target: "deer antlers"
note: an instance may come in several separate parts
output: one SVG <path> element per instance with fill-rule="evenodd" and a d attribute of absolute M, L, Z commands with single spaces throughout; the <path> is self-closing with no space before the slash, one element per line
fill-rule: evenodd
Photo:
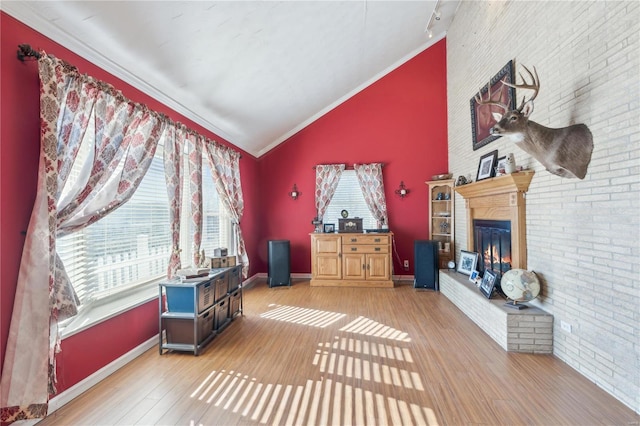
<path fill-rule="evenodd" d="M 527 72 L 532 80 L 532 84 L 528 84 L 522 73 L 518 73 L 524 84 L 517 85 L 508 83 L 503 81 L 503 84 L 517 89 L 530 89 L 534 91 L 533 95 L 527 100 L 524 96 L 521 104 L 518 108 L 518 111 L 522 111 L 525 103 L 532 102 L 536 97 L 538 93 L 540 87 L 539 78 L 535 66 L 533 67 L 534 73 L 531 72 L 527 67 L 523 65 L 523 67 Z"/>
<path fill-rule="evenodd" d="M 533 82 L 529 84 L 521 72 L 519 75 L 523 82 L 523 84 L 518 85 L 509 83 L 501 79 L 502 84 L 517 89 L 530 89 L 534 91 L 533 95 L 527 100 L 524 96 L 521 104 L 517 109 L 520 113 L 526 103 L 531 102 L 536 98 L 540 87 L 539 79 L 535 65 L 533 68 L 534 72 L 532 73 L 524 64 L 523 67 L 526 71 Z M 480 105 L 496 105 L 503 109 L 505 113 L 510 110 L 509 106 L 501 102 L 491 99 L 491 82 L 487 82 L 487 98 L 486 100 L 482 98 L 481 89 L 475 97 L 476 102 Z"/>

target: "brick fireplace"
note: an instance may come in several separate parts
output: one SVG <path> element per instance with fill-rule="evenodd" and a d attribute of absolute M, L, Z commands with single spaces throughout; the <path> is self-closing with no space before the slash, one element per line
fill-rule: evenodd
<path fill-rule="evenodd" d="M 477 240 L 479 235 L 474 227 L 474 223 L 509 223 L 510 242 L 509 269 L 514 268 L 527 269 L 526 234 L 526 201 L 525 196 L 534 173 L 533 171 L 523 171 L 480 181 L 471 184 L 455 187 L 456 191 L 465 199 L 467 232 L 467 251 L 478 251 Z M 504 264 L 498 267 L 504 270 Z"/>
<path fill-rule="evenodd" d="M 480 181 L 454 188 L 465 199 L 467 236 L 467 250 L 480 253 L 478 270 L 488 267 L 500 274 L 511 268 L 527 269 L 526 214 L 525 196 L 534 173 L 533 171 L 524 171 Z M 505 299 L 497 295 L 488 300 L 465 275 L 453 271 L 439 270 L 440 291 L 466 315 L 507 351 L 548 354 L 553 353 L 553 316 L 535 307 L 519 311 L 504 307 Z"/>

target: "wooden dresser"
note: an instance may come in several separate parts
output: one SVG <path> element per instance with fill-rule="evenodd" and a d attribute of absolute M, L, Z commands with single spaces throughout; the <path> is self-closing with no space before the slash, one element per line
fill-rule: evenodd
<path fill-rule="evenodd" d="M 392 233 L 373 233 L 369 234 L 353 233 L 311 233 L 311 255 L 312 271 L 311 286 L 373 287 L 393 287 L 392 274 Z"/>

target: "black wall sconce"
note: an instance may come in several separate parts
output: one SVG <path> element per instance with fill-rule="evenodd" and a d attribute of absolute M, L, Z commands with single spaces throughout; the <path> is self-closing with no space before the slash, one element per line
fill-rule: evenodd
<path fill-rule="evenodd" d="M 403 181 L 401 181 L 398 189 L 396 190 L 395 191 L 396 194 L 402 198 L 403 198 L 408 195 L 410 191 L 406 188 Z"/>
<path fill-rule="evenodd" d="M 301 195 L 301 192 L 298 191 L 296 184 L 294 184 L 290 193 L 289 194 L 292 199 L 295 200 Z"/>

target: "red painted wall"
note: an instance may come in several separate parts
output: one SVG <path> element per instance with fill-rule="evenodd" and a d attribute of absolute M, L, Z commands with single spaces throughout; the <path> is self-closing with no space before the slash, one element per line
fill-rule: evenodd
<path fill-rule="evenodd" d="M 229 143 L 157 101 L 26 26 L 0 11 L 0 191 L 1 195 L 0 228 L 0 364 L 3 364 L 21 256 L 25 238 L 22 232 L 27 229 L 36 191 L 39 150 L 39 88 L 37 63 L 16 60 L 17 45 L 26 43 L 37 49 L 42 49 L 75 65 L 79 70 L 111 84 L 132 100 L 148 105 L 150 109 L 161 112 L 210 138 L 225 144 Z M 62 353 L 59 358 L 59 391 L 64 390 L 121 356 L 156 334 L 158 321 L 157 302 L 153 301 L 68 338 L 62 342 Z M 250 259 L 255 257 L 261 218 L 258 214 L 257 204 L 258 161 L 251 155 L 243 152 L 240 164 L 245 196 L 245 211 L 242 223 Z M 252 266 L 250 274 L 257 272 Z"/>
<path fill-rule="evenodd" d="M 446 42 L 441 41 L 333 110 L 258 160 L 245 152 L 240 162 L 245 205 L 242 227 L 251 264 L 250 276 L 267 270 L 266 261 L 267 239 L 289 239 L 292 244 L 292 272 L 310 273 L 310 246 L 308 234 L 313 228 L 310 222 L 315 215 L 313 165 L 323 163 L 385 162 L 385 183 L 391 230 L 395 232 L 399 259 L 413 259 L 413 240 L 427 238 L 427 203 L 425 182 L 431 175 L 447 171 L 446 94 Z M 0 364 L 3 363 L 24 238 L 35 196 L 39 151 L 39 90 L 36 62 L 19 62 L 15 57 L 18 44 L 26 43 L 62 58 L 77 66 L 81 71 L 112 84 L 130 98 L 166 115 L 215 140 L 227 142 L 122 81 L 0 11 Z M 67 389 L 137 346 L 157 333 L 157 302 L 153 301 L 68 338 L 61 343 L 63 351 L 58 360 L 60 392 Z M 402 179 L 412 192 L 403 201 L 393 193 Z M 287 194 L 295 182 L 303 195 L 294 202 Z M 413 269 L 405 273 L 396 262 L 396 274 L 411 274 Z"/>
<path fill-rule="evenodd" d="M 266 270 L 267 239 L 288 239 L 291 243 L 291 267 L 293 273 L 310 273 L 310 233 L 314 229 L 310 222 L 316 214 L 314 199 L 314 164 L 383 162 L 385 192 L 388 210 L 390 230 L 394 232 L 399 261 L 394 259 L 394 274 L 413 274 L 413 240 L 426 239 L 428 234 L 428 207 L 425 182 L 433 175 L 447 172 L 446 44 L 443 40 L 415 57 L 310 125 L 264 156 L 260 158 L 261 200 L 267 220 L 262 222 L 263 230 L 259 253 L 261 263 L 260 270 Z M 395 194 L 401 180 L 412 191 L 403 200 Z M 288 195 L 294 183 L 303 194 L 294 202 Z M 400 262 L 405 259 L 410 260 L 410 271 L 404 271 Z"/>

